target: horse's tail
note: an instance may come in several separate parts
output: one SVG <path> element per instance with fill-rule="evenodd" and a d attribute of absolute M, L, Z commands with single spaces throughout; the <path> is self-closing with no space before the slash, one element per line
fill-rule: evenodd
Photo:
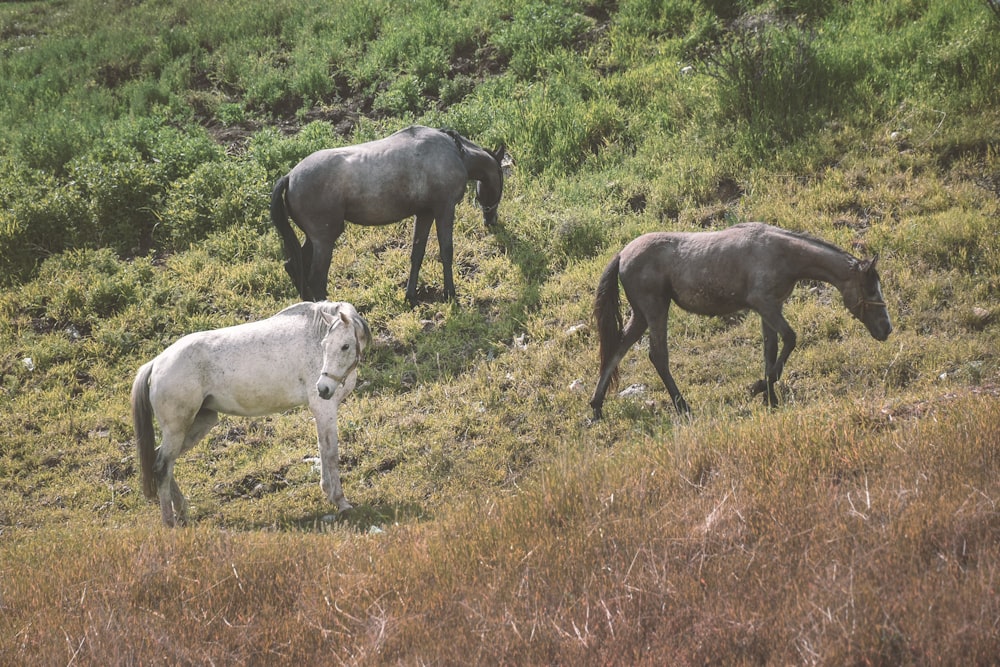
<path fill-rule="evenodd" d="M 285 196 L 288 189 L 289 179 L 287 173 L 275 183 L 272 193 L 270 207 L 270 214 L 272 223 L 282 238 L 285 258 L 285 268 L 292 280 L 303 301 L 308 301 L 305 290 L 304 265 L 302 255 L 302 250 L 297 237 L 290 224 L 285 202 Z"/>
<path fill-rule="evenodd" d="M 599 348 L 600 366 L 599 377 L 602 377 L 607 367 L 611 362 L 620 343 L 623 329 L 623 319 L 620 309 L 620 302 L 618 280 L 619 276 L 620 254 L 616 254 L 606 266 L 600 278 L 596 292 L 593 309 L 593 313 L 596 320 L 599 337 Z M 617 385 L 618 377 L 618 367 L 612 373 L 609 387 L 613 388 Z"/>
<path fill-rule="evenodd" d="M 149 381 L 153 366 L 153 362 L 149 362 L 140 368 L 133 383 L 131 394 L 132 413 L 143 491 L 146 497 L 152 499 L 157 498 L 157 481 L 154 472 L 154 465 L 156 458 L 152 408 L 149 397 Z"/>

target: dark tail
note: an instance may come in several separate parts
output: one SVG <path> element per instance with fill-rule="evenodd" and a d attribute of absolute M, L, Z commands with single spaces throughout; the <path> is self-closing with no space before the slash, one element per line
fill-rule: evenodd
<path fill-rule="evenodd" d="M 602 274 L 597 287 L 593 309 L 593 313 L 597 323 L 599 338 L 599 346 L 600 366 L 599 377 L 602 377 L 621 341 L 623 326 L 623 320 L 620 310 L 620 302 L 618 280 L 619 274 L 620 254 L 616 254 L 607 265 Z M 618 371 L 617 366 L 612 373 L 609 388 L 614 388 L 618 381 Z"/>
<path fill-rule="evenodd" d="M 287 174 L 276 182 L 272 194 L 270 208 L 270 214 L 272 223 L 282 238 L 286 261 L 285 268 L 303 301 L 310 301 L 306 294 L 302 250 L 297 237 L 291 226 L 285 203 L 285 195 L 288 188 L 289 179 Z"/>
<path fill-rule="evenodd" d="M 150 362 L 140 368 L 134 381 L 131 393 L 131 403 L 138 458 L 140 463 L 141 478 L 144 495 L 148 498 L 153 499 L 157 498 L 157 481 L 153 470 L 156 458 L 152 408 L 149 398 L 149 380 L 154 363 Z"/>

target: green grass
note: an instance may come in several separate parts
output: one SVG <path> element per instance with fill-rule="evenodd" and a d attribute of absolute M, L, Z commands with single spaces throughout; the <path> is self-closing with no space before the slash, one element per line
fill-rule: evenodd
<path fill-rule="evenodd" d="M 350 664 L 778 663 L 989 664 L 1000 650 L 995 589 L 997 550 L 1000 245 L 996 240 L 1000 175 L 999 23 L 984 3 L 649 2 L 489 3 L 96 2 L 74 1 L 0 5 L 0 663 L 312 663 L 319 654 Z M 415 309 L 404 301 L 412 222 L 378 228 L 349 227 L 334 252 L 330 296 L 356 304 L 376 334 L 339 421 L 343 486 L 357 509 L 335 519 L 319 488 L 314 425 L 307 410 L 250 419 L 227 417 L 177 465 L 177 479 L 192 503 L 192 527 L 167 532 L 139 489 L 127 393 L 137 368 L 185 333 L 266 317 L 295 300 L 266 211 L 272 182 L 312 150 L 377 138 L 411 122 L 454 127 L 485 147 L 505 142 L 513 158 L 496 229 L 485 229 L 470 193 L 455 212 L 456 302 L 442 302 L 442 276 L 432 234 Z M 712 229 L 756 219 L 821 236 L 861 256 L 876 254 L 895 333 L 882 345 L 871 339 L 827 284 L 800 284 L 785 308 L 799 341 L 778 387 L 784 405 L 770 412 L 746 391 L 762 372 L 758 318 L 703 318 L 672 309 L 671 366 L 695 416 L 679 419 L 640 342 L 621 365 L 623 386 L 643 386 L 636 396 L 608 396 L 603 422 L 591 423 L 588 402 L 597 373 L 596 335 L 589 315 L 594 287 L 607 260 L 634 236 L 657 229 Z"/>

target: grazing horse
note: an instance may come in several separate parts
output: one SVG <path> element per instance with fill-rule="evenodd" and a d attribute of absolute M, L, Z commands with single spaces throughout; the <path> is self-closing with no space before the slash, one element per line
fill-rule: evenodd
<path fill-rule="evenodd" d="M 599 420 L 608 387 L 617 381 L 618 365 L 629 349 L 639 340 L 648 327 L 650 331 L 649 357 L 667 388 L 678 413 L 691 412 L 669 372 L 667 342 L 668 311 L 672 301 L 693 314 L 719 316 L 750 308 L 761 316 L 764 344 L 765 378 L 754 385 L 753 394 L 764 393 L 767 406 L 778 405 L 774 387 L 796 342 L 796 336 L 781 311 L 798 280 L 808 279 L 829 282 L 839 290 L 847 308 L 879 342 L 886 340 L 892 330 L 876 267 L 878 256 L 862 261 L 828 242 L 760 223 L 743 223 L 721 231 L 684 233 L 647 233 L 628 243 L 606 266 L 597 287 L 594 308 L 599 333 L 600 365 L 599 380 L 590 404 Z M 619 303 L 619 279 L 633 311 L 623 330 Z M 778 355 L 778 337 L 783 345 Z"/>
<path fill-rule="evenodd" d="M 286 260 L 285 266 L 303 301 L 326 299 L 328 274 L 334 245 L 344 230 L 346 221 L 365 226 L 386 225 L 415 214 L 410 270 L 405 297 L 415 306 L 418 276 L 431 226 L 435 221 L 443 271 L 444 298 L 456 297 L 452 271 L 454 211 L 470 179 L 478 181 L 476 193 L 487 226 L 495 224 L 503 186 L 502 160 L 506 149 L 502 146 L 491 153 L 453 131 L 411 126 L 382 139 L 356 145 L 318 151 L 306 157 L 275 184 L 270 205 L 271 220 L 283 239 Z M 306 238 L 301 248 L 288 216 L 304 231 Z"/>
<path fill-rule="evenodd" d="M 163 522 L 168 526 L 186 522 L 187 503 L 172 475 L 176 457 L 195 446 L 217 422 L 219 412 L 241 416 L 260 416 L 307 404 L 316 419 L 321 465 L 321 487 L 330 501 L 343 511 L 352 507 L 343 495 L 338 466 L 337 412 L 340 403 L 355 386 L 360 355 L 371 342 L 371 333 L 367 323 L 348 302 L 296 303 L 265 320 L 186 335 L 139 369 L 132 388 L 131 403 L 144 493 L 149 499 L 158 498 Z M 162 442 L 155 450 L 153 417 L 160 423 Z"/>

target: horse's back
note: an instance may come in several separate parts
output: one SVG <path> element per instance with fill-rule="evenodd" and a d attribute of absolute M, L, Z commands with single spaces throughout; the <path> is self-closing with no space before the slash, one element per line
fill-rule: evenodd
<path fill-rule="evenodd" d="M 461 197 L 469 177 L 454 140 L 444 132 L 420 126 L 412 126 L 384 138 L 360 144 L 321 150 L 306 157 L 289 172 L 288 203 L 292 218 L 301 223 L 313 218 L 325 222 L 329 214 L 362 225 L 378 225 L 396 221 L 418 212 L 434 213 L 441 206 L 454 205 Z"/>
<path fill-rule="evenodd" d="M 159 413 L 167 404 L 180 411 L 196 411 L 202 407 L 244 416 L 264 414 L 305 404 L 308 388 L 318 374 L 322 361 L 319 355 L 319 338 L 312 331 L 313 313 L 321 308 L 334 312 L 342 305 L 324 302 L 295 304 L 266 319 L 222 328 L 190 333 L 179 339 L 154 359 L 150 382 L 151 400 Z"/>
<path fill-rule="evenodd" d="M 706 232 L 651 232 L 638 237 L 622 248 L 620 264 L 620 279 L 630 298 L 662 299 L 666 295 L 687 311 L 707 315 L 721 315 L 749 307 L 748 299 L 758 274 L 768 270 L 768 246 L 774 228 L 760 223 L 745 223 L 722 230 Z"/>

